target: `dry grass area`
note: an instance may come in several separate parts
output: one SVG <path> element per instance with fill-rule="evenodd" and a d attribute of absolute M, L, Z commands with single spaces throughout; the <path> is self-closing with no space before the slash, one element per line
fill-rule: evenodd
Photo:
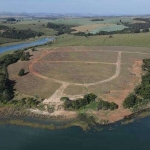
<path fill-rule="evenodd" d="M 43 98 L 47 98 L 44 104 L 55 105 L 55 111 L 49 115 L 60 116 L 72 116 L 72 112 L 65 112 L 62 108 L 62 103 L 60 100 L 61 97 L 66 96 L 74 98 L 81 97 L 88 92 L 95 93 L 99 97 L 111 102 L 115 102 L 119 105 L 119 109 L 113 111 L 101 111 L 103 110 L 95 111 L 90 110 L 86 113 L 93 114 L 99 121 L 102 119 L 109 120 L 109 122 L 117 121 L 121 119 L 125 116 L 131 114 L 130 110 L 126 110 L 122 107 L 122 103 L 127 96 L 134 90 L 135 86 L 139 84 L 141 80 L 142 71 L 141 69 L 142 63 L 142 59 L 146 58 L 150 58 L 150 52 L 149 48 L 118 47 L 83 47 L 77 47 L 47 48 L 42 48 L 35 52 L 29 51 L 32 55 L 31 60 L 27 62 L 18 62 L 9 66 L 8 68 L 10 79 L 16 81 L 15 87 L 18 92 L 27 95 L 34 96 L 36 95 Z M 18 77 L 18 71 L 23 68 L 29 73 L 22 77 Z M 110 78 L 116 74 L 117 66 L 120 66 L 118 73 L 114 78 Z M 94 83 L 94 85 L 88 85 L 83 83 Z M 121 62 L 117 60 L 121 54 Z M 77 113 L 73 113 L 73 117 L 75 117 Z M 35 113 L 40 113 L 40 111 L 36 110 Z M 107 80 L 104 82 L 99 82 L 99 81 Z M 46 110 L 44 113 L 49 114 Z M 80 85 L 75 84 L 79 83 Z"/>
<path fill-rule="evenodd" d="M 20 93 L 31 96 L 37 96 L 43 98 L 47 98 L 51 96 L 51 95 L 62 85 L 53 81 L 47 81 L 42 79 L 35 76 L 31 73 L 30 72 L 28 73 L 28 65 L 30 64 L 30 60 L 29 62 L 22 61 L 24 62 L 19 61 L 21 62 L 18 62 L 9 66 L 8 68 L 9 76 L 10 79 L 16 82 L 15 86 L 14 88 Z M 18 72 L 22 69 L 26 69 L 25 70 L 27 73 L 27 74 L 21 77 L 18 76 Z"/>
<path fill-rule="evenodd" d="M 88 89 L 86 87 L 82 86 L 72 85 L 70 85 L 65 89 L 64 94 L 67 95 L 83 95 L 87 93 L 88 91 Z"/>
<path fill-rule="evenodd" d="M 123 53 L 122 56 L 122 64 L 120 76 L 112 81 L 108 83 L 103 84 L 89 87 L 89 91 L 90 91 L 98 95 L 98 96 L 103 98 L 103 99 L 108 101 L 117 103 L 119 105 L 119 109 L 112 112 L 110 111 L 102 111 L 102 110 L 95 112 L 90 112 L 92 113 L 96 116 L 98 116 L 102 119 L 108 120 L 111 122 L 122 119 L 123 117 L 128 115 L 132 113 L 128 110 L 125 110 L 122 105 L 122 103 L 127 96 L 134 90 L 135 86 L 136 86 L 140 83 L 141 79 L 142 71 L 141 67 L 142 65 L 142 59 L 146 58 L 150 58 L 150 55 L 142 54 Z"/>
<path fill-rule="evenodd" d="M 77 30 L 72 33 L 81 32 L 89 32 L 94 29 L 101 27 L 106 27 L 114 25 L 115 24 L 104 23 L 102 24 L 98 24 L 84 25 L 71 28 Z"/>
<path fill-rule="evenodd" d="M 89 63 L 82 63 L 72 62 L 74 63 L 68 62 L 55 62 L 41 61 L 33 65 L 35 71 L 47 77 L 52 78 L 63 81 L 71 83 L 80 83 L 82 84 L 87 83 L 91 83 L 107 79 L 115 73 L 115 69 L 116 69 L 115 65 L 94 63 L 95 64 Z"/>
<path fill-rule="evenodd" d="M 116 52 L 99 51 L 97 48 L 95 51 L 89 49 L 89 51 L 83 50 L 85 51 L 81 50 L 69 51 L 65 50 L 65 51 L 62 50 L 58 52 L 58 51 L 45 56 L 40 60 L 55 61 L 75 61 L 92 62 L 99 62 L 112 63 L 116 63 L 118 53 Z"/>

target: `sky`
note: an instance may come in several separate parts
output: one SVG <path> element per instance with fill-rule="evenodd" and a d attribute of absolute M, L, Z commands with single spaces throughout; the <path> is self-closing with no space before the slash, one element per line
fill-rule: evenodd
<path fill-rule="evenodd" d="M 141 14 L 150 14 L 150 0 L 0 0 L 0 12 L 21 12 L 36 13 L 40 12 L 49 13 L 73 13 L 90 14 L 109 15 L 127 15 L 132 14 L 130 15 Z"/>

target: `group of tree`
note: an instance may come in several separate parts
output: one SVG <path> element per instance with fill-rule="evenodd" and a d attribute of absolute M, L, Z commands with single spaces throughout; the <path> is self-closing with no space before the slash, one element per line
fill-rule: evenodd
<path fill-rule="evenodd" d="M 37 32 L 30 29 L 24 30 L 20 30 L 13 28 L 8 28 L 5 26 L 0 26 L 0 30 L 2 28 L 4 31 L 0 33 L 0 37 L 6 38 L 21 39 L 26 39 L 38 36 L 41 36 L 45 33 L 39 32 Z"/>
<path fill-rule="evenodd" d="M 7 18 L 6 21 L 11 22 L 16 21 L 16 19 L 14 18 Z"/>
<path fill-rule="evenodd" d="M 47 27 L 53 29 L 57 31 L 57 35 L 65 34 L 65 33 L 69 34 L 74 31 L 77 31 L 71 28 L 75 26 L 70 25 L 60 24 L 56 24 L 48 22 L 47 25 Z"/>
<path fill-rule="evenodd" d="M 12 104 L 19 107 L 32 108 L 37 107 L 37 106 L 40 102 L 40 101 L 34 98 L 29 98 L 31 97 L 27 98 L 23 98 L 19 100 L 15 100 L 15 99 L 11 101 L 9 101 L 9 104 Z"/>
<path fill-rule="evenodd" d="M 21 50 L 19 51 L 15 51 L 14 53 L 5 55 L 1 57 L 0 58 L 0 101 L 5 103 L 6 102 L 12 99 L 13 97 L 14 92 L 13 91 L 13 86 L 12 81 L 9 80 L 8 72 L 7 70 L 7 66 L 18 61 L 21 57 L 23 53 L 23 51 Z"/>
<path fill-rule="evenodd" d="M 25 75 L 25 70 L 23 69 L 21 69 L 18 74 L 18 76 L 22 76 Z"/>
<path fill-rule="evenodd" d="M 133 20 L 139 21 L 150 22 L 150 19 L 148 18 L 134 18 Z"/>
<path fill-rule="evenodd" d="M 96 18 L 94 19 L 90 20 L 92 21 L 104 21 L 104 19 L 102 18 Z"/>
<path fill-rule="evenodd" d="M 0 25 L 0 30 L 4 30 L 9 29 L 9 27 L 2 25 Z"/>
<path fill-rule="evenodd" d="M 101 99 L 100 100 L 98 105 L 98 109 L 106 110 L 110 109 L 111 111 L 117 109 L 118 109 L 118 105 L 116 103 L 112 102 L 105 101 Z"/>
<path fill-rule="evenodd" d="M 71 109 L 76 110 L 80 109 L 80 108 L 85 106 L 89 104 L 94 101 L 95 101 L 95 100 L 97 96 L 95 94 L 92 93 L 84 95 L 84 97 L 76 100 L 71 100 L 67 97 L 62 97 L 61 100 L 64 101 L 64 108 L 66 109 L 73 110 Z"/>
<path fill-rule="evenodd" d="M 147 72 L 142 76 L 142 79 L 141 84 L 134 89 L 134 93 L 130 94 L 124 101 L 123 104 L 124 108 L 133 108 L 137 106 L 137 105 L 141 105 L 147 103 L 149 103 L 150 101 L 150 59 L 144 59 L 143 61 L 143 65 L 142 67 L 143 71 Z"/>
<path fill-rule="evenodd" d="M 95 101 L 97 97 L 95 94 L 92 93 L 88 94 L 87 94 L 83 96 L 85 97 L 74 100 L 71 100 L 67 97 L 62 97 L 61 100 L 64 101 L 64 108 L 68 110 L 68 109 L 71 110 L 77 110 L 86 106 L 92 102 L 95 102 Z M 98 105 L 97 111 L 98 110 L 103 109 L 101 110 L 106 110 L 110 109 L 111 111 L 117 109 L 118 109 L 118 105 L 116 103 L 112 102 L 105 101 L 101 99 L 98 101 L 96 101 L 96 102 Z"/>
<path fill-rule="evenodd" d="M 23 52 L 23 53 L 20 59 L 22 61 L 26 61 L 31 60 L 29 59 L 31 55 L 30 54 L 29 52 Z"/>
<path fill-rule="evenodd" d="M 134 23 L 124 22 L 120 20 L 120 24 L 117 25 L 123 24 L 122 25 L 126 26 L 127 27 L 121 30 L 111 31 L 100 31 L 94 34 L 90 33 L 80 32 L 74 33 L 74 35 L 79 36 L 84 36 L 88 37 L 86 36 L 102 35 L 106 35 L 121 34 L 135 33 L 148 32 L 149 32 L 150 24 L 150 19 L 139 18 L 140 21 L 145 21 L 145 23 Z"/>

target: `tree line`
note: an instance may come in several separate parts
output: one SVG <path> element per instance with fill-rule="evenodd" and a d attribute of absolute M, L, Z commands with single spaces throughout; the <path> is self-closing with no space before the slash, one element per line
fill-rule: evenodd
<path fill-rule="evenodd" d="M 135 88 L 133 93 L 132 93 L 124 100 L 123 104 L 124 108 L 135 108 L 139 106 L 139 107 L 144 105 L 146 106 L 150 101 L 150 59 L 144 59 L 143 61 L 143 65 L 142 67 L 143 71 L 147 72 L 142 76 L 142 80 L 140 85 Z"/>
<path fill-rule="evenodd" d="M 14 28 L 10 28 L 6 26 L 0 25 L 0 30 L 3 30 L 3 32 L 0 32 L 0 37 L 6 38 L 21 39 L 26 39 L 38 36 L 41 36 L 45 33 L 39 32 L 37 32 L 30 29 L 24 30 L 19 30 Z"/>
<path fill-rule="evenodd" d="M 88 105 L 89 104 L 93 101 L 95 101 L 95 100 L 97 96 L 92 93 L 84 95 L 84 97 L 82 98 L 80 98 L 76 100 L 71 100 L 67 97 L 65 97 L 61 98 L 61 101 L 64 101 L 64 108 L 67 109 L 72 109 L 70 110 L 74 109 L 77 110 L 84 106 Z"/>
<path fill-rule="evenodd" d="M 79 36 L 84 36 L 88 37 L 86 36 L 102 35 L 106 35 L 119 34 L 134 33 L 149 32 L 150 24 L 150 19 L 140 18 L 138 18 L 138 20 L 143 21 L 145 21 L 145 23 L 134 23 L 132 24 L 128 22 L 124 22 L 120 20 L 120 24 L 117 25 L 120 25 L 121 24 L 127 27 L 128 28 L 121 29 L 123 30 L 111 31 L 99 31 L 99 32 L 94 34 L 90 33 L 80 32 L 74 33 L 74 35 Z M 134 19 L 137 20 L 137 18 Z"/>
<path fill-rule="evenodd" d="M 104 19 L 100 18 L 96 18 L 94 19 L 90 20 L 92 21 L 104 21 Z"/>
<path fill-rule="evenodd" d="M 101 99 L 97 101 L 96 100 L 97 96 L 95 94 L 91 93 L 89 94 L 87 94 L 83 96 L 85 97 L 74 100 L 71 100 L 67 97 L 63 97 L 62 96 L 61 101 L 64 101 L 64 108 L 68 110 L 77 110 L 86 106 L 92 102 L 96 102 L 97 104 L 97 110 L 112 110 L 110 111 L 117 109 L 118 109 L 118 105 L 116 103 L 112 102 L 105 101 Z"/>
<path fill-rule="evenodd" d="M 17 51 L 13 52 L 15 53 L 5 55 L 1 57 L 0 58 L 0 101 L 4 103 L 5 103 L 13 98 L 14 94 L 13 87 L 13 82 L 9 80 L 9 74 L 8 76 L 7 66 L 18 61 L 21 57 L 23 53 L 23 50 L 19 50 Z"/>
<path fill-rule="evenodd" d="M 7 66 L 11 64 L 15 63 L 19 60 L 24 61 L 28 61 L 30 56 L 31 56 L 29 52 L 25 52 L 26 49 L 22 50 L 18 50 L 14 52 L 11 54 L 7 54 L 1 57 L 0 58 L 0 102 L 6 103 L 14 97 L 14 93 L 13 89 L 14 83 L 13 81 L 9 80 L 9 74 L 8 76 Z M 25 75 L 25 70 L 23 69 L 22 68 L 18 74 L 20 76 Z"/>
<path fill-rule="evenodd" d="M 57 35 L 65 34 L 65 33 L 69 34 L 74 31 L 77 31 L 73 29 L 70 29 L 75 26 L 71 25 L 59 24 L 56 24 L 48 22 L 47 25 L 47 27 L 53 29 L 57 31 Z"/>

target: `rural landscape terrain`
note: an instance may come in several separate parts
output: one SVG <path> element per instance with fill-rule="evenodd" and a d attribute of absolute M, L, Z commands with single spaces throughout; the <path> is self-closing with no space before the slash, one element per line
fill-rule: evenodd
<path fill-rule="evenodd" d="M 150 16 L 94 17 L 42 17 L 8 16 L 0 16 L 0 48 L 14 44 L 19 44 L 34 41 L 38 39 L 54 37 L 54 42 L 49 42 L 44 45 L 26 48 L 15 51 L 11 51 L 0 54 L 0 62 L 1 66 L 0 79 L 0 106 L 0 110 L 3 115 L 7 114 L 22 115 L 18 110 L 36 115 L 62 119 L 73 119 L 78 118 L 90 120 L 100 124 L 104 124 L 113 123 L 122 119 L 136 112 L 149 108 L 150 100 L 150 43 L 150 34 L 149 30 L 150 26 Z"/>

